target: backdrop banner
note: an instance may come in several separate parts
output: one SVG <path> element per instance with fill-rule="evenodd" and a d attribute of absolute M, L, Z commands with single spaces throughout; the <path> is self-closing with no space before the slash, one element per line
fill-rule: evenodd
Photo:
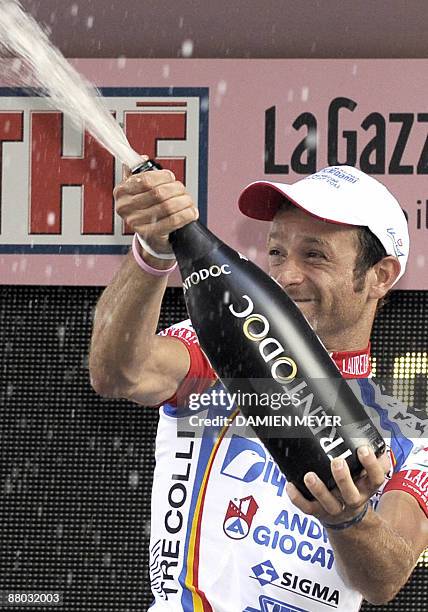
<path fill-rule="evenodd" d="M 236 206 L 242 188 L 255 179 L 267 179 L 291 183 L 327 165 L 353 165 L 381 180 L 395 195 L 408 216 L 411 244 L 408 271 L 397 287 L 404 289 L 428 289 L 428 114 L 426 104 L 428 89 L 428 60 L 154 60 L 148 59 L 70 59 L 76 68 L 99 87 L 108 106 L 136 150 L 156 158 L 184 181 L 199 207 L 202 221 L 222 239 L 264 268 L 266 264 L 265 245 L 268 223 L 243 218 Z M 122 179 L 122 166 L 83 130 L 76 130 L 65 116 L 48 106 L 42 92 L 8 87 L 0 81 L 0 161 L 1 165 L 0 220 L 0 276 L 2 284 L 105 285 L 111 280 L 131 242 L 131 232 L 114 212 L 113 186 Z M 171 277 L 171 285 L 181 284 L 177 272 Z"/>

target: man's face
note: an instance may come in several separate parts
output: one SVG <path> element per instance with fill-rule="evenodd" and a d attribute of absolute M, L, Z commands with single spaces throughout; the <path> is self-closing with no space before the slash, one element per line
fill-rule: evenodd
<path fill-rule="evenodd" d="M 331 350 L 347 350 L 365 348 L 373 319 L 373 301 L 369 304 L 367 282 L 360 291 L 355 291 L 354 274 L 358 245 L 355 228 L 322 221 L 306 213 L 293 205 L 287 205 L 278 211 L 274 219 L 268 241 L 269 273 L 284 289 L 297 304 L 327 348 Z"/>

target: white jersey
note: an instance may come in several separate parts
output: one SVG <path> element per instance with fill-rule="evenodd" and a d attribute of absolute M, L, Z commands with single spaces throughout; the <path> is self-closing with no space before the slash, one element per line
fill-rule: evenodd
<path fill-rule="evenodd" d="M 260 612 L 283 612 L 358 611 L 362 601 L 362 595 L 345 583 L 339 574 L 327 533 L 318 520 L 301 512 L 291 503 L 285 490 L 286 479 L 264 446 L 258 439 L 242 435 L 242 428 L 233 420 L 231 424 L 216 423 L 220 408 L 211 404 L 192 411 L 204 423 L 212 417 L 211 425 L 188 429 L 189 409 L 167 404 L 161 407 L 156 443 L 156 465 L 153 484 L 150 553 L 151 586 L 155 600 L 149 610 L 155 612 L 167 611 Z M 391 398 L 385 397 L 371 379 L 355 379 L 350 383 L 387 443 L 392 461 L 388 482 L 373 498 L 374 506 L 384 490 L 401 489 L 414 496 L 428 515 L 428 447 L 422 436 L 424 423 L 410 416 Z M 189 349 L 192 364 L 199 362 L 198 367 L 190 366 L 190 379 L 199 372 L 202 378 L 209 378 L 209 365 L 201 352 L 190 323 L 186 321 L 164 332 L 184 340 Z M 208 392 L 213 393 L 221 384 L 217 382 Z"/>

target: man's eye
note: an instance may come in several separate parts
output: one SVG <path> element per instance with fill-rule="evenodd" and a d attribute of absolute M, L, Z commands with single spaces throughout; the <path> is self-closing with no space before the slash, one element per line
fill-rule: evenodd
<path fill-rule="evenodd" d="M 280 255 L 280 251 L 278 249 L 272 248 L 268 251 L 269 256 L 278 256 Z"/>
<path fill-rule="evenodd" d="M 307 257 L 310 258 L 325 258 L 324 254 L 320 252 L 313 251 L 309 251 L 308 253 L 307 251 Z"/>

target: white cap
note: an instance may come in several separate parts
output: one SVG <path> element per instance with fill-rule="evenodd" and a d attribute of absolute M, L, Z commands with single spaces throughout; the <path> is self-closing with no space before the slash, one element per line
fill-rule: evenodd
<path fill-rule="evenodd" d="M 238 203 L 240 210 L 249 217 L 261 220 L 272 220 L 284 200 L 284 196 L 292 203 L 318 218 L 328 222 L 366 227 L 377 237 L 384 247 L 387 254 L 397 257 L 401 267 L 397 281 L 404 273 L 409 255 L 409 236 L 406 218 L 398 202 L 383 184 L 356 168 L 348 166 L 334 166 L 325 168 L 290 185 L 268 181 L 256 181 L 247 186 L 240 195 Z"/>

